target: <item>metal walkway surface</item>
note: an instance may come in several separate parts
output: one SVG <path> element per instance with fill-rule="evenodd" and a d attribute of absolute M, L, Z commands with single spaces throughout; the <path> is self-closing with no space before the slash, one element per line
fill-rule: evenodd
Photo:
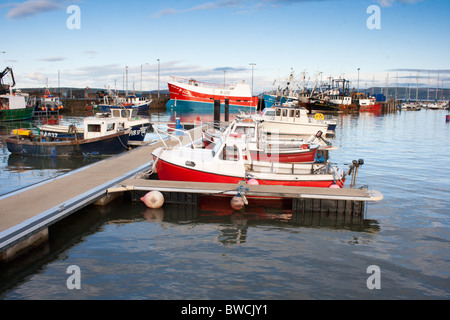
<path fill-rule="evenodd" d="M 106 190 L 117 183 L 151 167 L 152 163 L 151 151 L 156 147 L 152 145 L 138 148 L 121 155 L 98 162 L 63 175 L 51 180 L 46 181 L 0 198 L 0 251 L 25 237 L 42 229 L 106 195 Z"/>
<path fill-rule="evenodd" d="M 2 258 L 5 250 L 21 242 L 76 211 L 107 195 L 107 189 L 112 187 L 124 180 L 130 178 L 136 174 L 150 169 L 153 163 L 152 151 L 164 145 L 161 141 L 151 145 L 143 146 L 113 157 L 95 163 L 63 175 L 0 197 L 0 253 Z M 186 137 L 168 140 L 164 143 L 171 145 L 179 143 L 188 143 L 193 139 Z M 199 127 L 188 131 L 191 137 L 198 135 L 203 128 Z"/>

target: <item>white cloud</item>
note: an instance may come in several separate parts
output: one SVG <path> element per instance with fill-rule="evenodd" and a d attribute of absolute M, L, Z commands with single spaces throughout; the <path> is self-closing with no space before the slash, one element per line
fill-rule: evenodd
<path fill-rule="evenodd" d="M 52 0 L 29 0 L 22 3 L 18 3 L 14 4 L 11 10 L 7 13 L 7 18 L 12 19 L 19 19 L 37 15 L 41 13 L 61 9 L 62 5 L 60 2 Z"/>
<path fill-rule="evenodd" d="M 35 72 L 33 72 L 27 75 L 27 76 L 30 80 L 37 81 L 44 81 L 46 79 L 45 75 L 44 75 L 41 73 Z"/>
<path fill-rule="evenodd" d="M 67 59 L 63 57 L 62 57 L 49 57 L 45 58 L 37 59 L 39 61 L 52 62 L 63 61 Z"/>
<path fill-rule="evenodd" d="M 386 7 L 392 6 L 395 3 L 416 3 L 424 0 L 378 0 L 381 6 Z"/>
<path fill-rule="evenodd" d="M 233 7 L 238 6 L 241 2 L 242 1 L 234 0 L 218 0 L 220 1 L 210 2 L 204 3 L 196 6 L 184 9 L 178 9 L 170 8 L 162 10 L 154 14 L 152 17 L 157 18 L 164 16 L 176 14 L 180 13 L 196 11 L 209 10 L 218 9 L 226 7 Z"/>

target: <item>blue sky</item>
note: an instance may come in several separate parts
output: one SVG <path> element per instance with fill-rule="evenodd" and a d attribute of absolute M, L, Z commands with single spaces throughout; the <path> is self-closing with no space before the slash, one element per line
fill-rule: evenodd
<path fill-rule="evenodd" d="M 0 26 L 4 36 L 0 46 L 0 68 L 12 66 L 18 87 L 43 87 L 48 80 L 49 86 L 57 86 L 59 70 L 61 86 L 102 88 L 106 86 L 124 88 L 125 69 L 128 65 L 128 88 L 140 91 L 142 67 L 142 89 L 147 90 L 157 89 L 158 58 L 160 61 L 160 87 L 165 90 L 170 76 L 193 77 L 200 81 L 219 82 L 252 81 L 252 67 L 249 63 L 255 63 L 253 77 L 255 92 L 272 89 L 274 80 L 288 75 L 292 68 L 298 77 L 304 71 L 311 84 L 320 72 L 323 80 L 330 76 L 350 79 L 356 88 L 359 68 L 360 89 L 374 85 L 385 86 L 387 80 L 390 86 L 409 84 L 410 78 L 415 87 L 417 75 L 420 86 L 436 86 L 439 71 L 439 86 L 448 86 L 450 71 L 449 59 L 450 39 L 449 30 L 450 0 L 238 0 L 161 1 L 71 0 L 67 1 L 45 0 L 2 0 L 0 4 Z M 368 29 L 367 22 L 374 14 L 366 11 L 371 4 L 379 7 L 379 29 Z M 72 20 L 74 12 L 66 10 L 71 4 L 79 7 L 81 19 Z M 79 29 L 68 29 L 67 20 L 79 22 Z"/>

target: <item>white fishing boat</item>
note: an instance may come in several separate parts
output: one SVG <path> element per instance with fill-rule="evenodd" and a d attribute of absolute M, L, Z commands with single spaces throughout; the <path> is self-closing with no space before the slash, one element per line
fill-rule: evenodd
<path fill-rule="evenodd" d="M 119 126 L 123 127 L 125 130 L 130 129 L 128 144 L 133 145 L 143 141 L 147 132 L 148 132 L 151 126 L 150 120 L 138 117 L 138 109 L 130 109 L 111 109 L 110 113 L 98 113 L 97 116 L 104 118 L 116 118 Z M 81 137 L 84 133 L 84 128 L 75 126 L 74 124 L 68 125 L 53 125 L 45 124 L 38 127 L 42 134 L 42 135 L 55 138 L 62 138 L 78 136 Z"/>
<path fill-rule="evenodd" d="M 249 119 L 253 119 L 261 122 L 262 129 L 270 134 L 301 136 L 306 136 L 315 135 L 318 131 L 322 131 L 324 133 L 330 133 L 334 131 L 336 126 L 336 122 L 327 121 L 322 114 L 316 114 L 314 118 L 309 117 L 306 109 L 302 107 L 295 107 L 289 105 L 285 106 L 275 106 L 271 108 L 265 108 L 261 114 L 245 114 L 237 115 L 236 117 L 242 120 Z"/>
<path fill-rule="evenodd" d="M 15 85 L 14 75 L 12 69 L 7 66 L 4 71 L 0 72 L 0 121 L 8 121 L 27 120 L 33 118 L 36 102 L 30 98 L 28 93 L 23 93 L 19 90 L 12 91 L 12 89 Z M 10 75 L 12 83 L 8 84 L 4 83 L 4 79 L 8 75 Z"/>
<path fill-rule="evenodd" d="M 234 120 L 224 131 L 212 128 L 203 132 L 203 142 L 206 146 L 216 143 L 218 139 L 226 140 L 229 136 L 236 141 L 241 138 L 241 146 L 248 149 L 253 160 L 295 163 L 302 162 L 313 162 L 317 160 L 316 157 L 318 150 L 330 150 L 334 148 L 329 143 L 321 137 L 322 133 L 321 131 L 307 138 L 302 139 L 282 138 L 277 137 L 273 134 L 269 135 L 261 129 L 261 124 L 257 121 L 246 121 Z"/>
<path fill-rule="evenodd" d="M 401 104 L 401 109 L 404 110 L 417 111 L 421 109 L 420 105 L 418 103 L 414 102 L 405 102 Z"/>

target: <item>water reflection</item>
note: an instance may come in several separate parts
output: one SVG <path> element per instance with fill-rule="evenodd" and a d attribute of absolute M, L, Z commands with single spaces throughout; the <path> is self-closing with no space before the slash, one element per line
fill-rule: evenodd
<path fill-rule="evenodd" d="M 25 156 L 13 154 L 8 155 L 7 167 L 4 168 L 4 170 L 15 172 L 21 172 L 29 170 L 59 170 L 66 171 L 78 168 L 98 161 L 98 159 L 93 159 L 81 157 L 79 158 L 51 157 L 41 157 Z"/>
<path fill-rule="evenodd" d="M 375 233 L 381 231 L 377 220 L 366 219 L 364 214 L 341 213 L 331 212 L 314 212 L 310 211 L 292 212 L 290 201 L 278 202 L 271 202 L 269 206 L 258 203 L 248 206 L 242 211 L 233 210 L 230 206 L 230 198 L 224 197 L 202 197 L 199 206 L 191 205 L 167 204 L 158 209 L 150 209 L 139 203 L 133 203 L 134 210 L 141 211 L 141 215 L 146 221 L 167 226 L 171 224 L 181 225 L 192 224 L 216 224 L 220 233 L 216 240 L 224 244 L 238 244 L 246 241 L 248 228 L 252 227 L 305 228 L 322 228 L 338 230 L 342 229 L 360 232 Z"/>

